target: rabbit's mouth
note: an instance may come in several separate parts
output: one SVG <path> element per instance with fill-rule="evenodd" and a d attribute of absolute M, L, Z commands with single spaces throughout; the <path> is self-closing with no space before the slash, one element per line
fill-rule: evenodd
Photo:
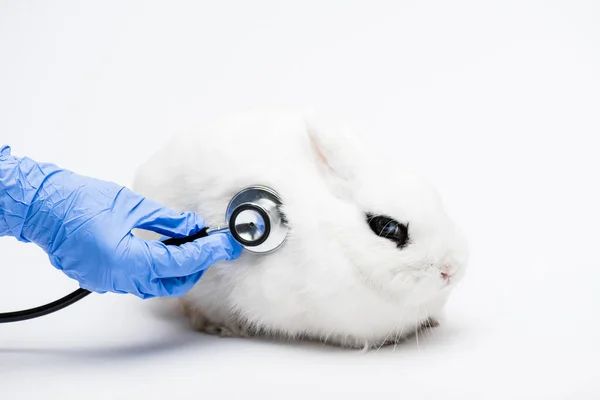
<path fill-rule="evenodd" d="M 375 269 L 370 266 L 355 265 L 355 270 L 358 276 L 373 292 L 391 302 L 403 305 L 406 301 L 422 303 L 428 302 L 452 290 L 462 278 L 462 269 L 453 269 L 431 265 L 424 266 L 420 268 L 408 268 L 388 269 L 384 267 Z"/>

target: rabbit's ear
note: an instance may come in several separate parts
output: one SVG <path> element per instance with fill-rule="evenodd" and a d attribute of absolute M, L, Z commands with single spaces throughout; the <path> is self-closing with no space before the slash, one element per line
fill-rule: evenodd
<path fill-rule="evenodd" d="M 357 171 L 362 159 L 362 154 L 360 150 L 360 145 L 355 134 L 347 127 L 330 123 L 311 116 L 305 119 L 310 145 L 315 162 L 323 178 L 332 192 L 340 197 L 348 199 L 352 196 L 352 190 L 357 183 Z"/>

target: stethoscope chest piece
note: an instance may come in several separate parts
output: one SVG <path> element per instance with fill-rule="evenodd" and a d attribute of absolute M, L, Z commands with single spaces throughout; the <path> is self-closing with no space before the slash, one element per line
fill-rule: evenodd
<path fill-rule="evenodd" d="M 277 249 L 284 243 L 288 233 L 289 227 L 281 209 L 283 201 L 276 191 L 264 186 L 253 186 L 244 189 L 236 194 L 231 200 L 226 210 L 225 221 L 232 236 L 237 241 L 248 251 L 254 253 L 268 253 Z"/>

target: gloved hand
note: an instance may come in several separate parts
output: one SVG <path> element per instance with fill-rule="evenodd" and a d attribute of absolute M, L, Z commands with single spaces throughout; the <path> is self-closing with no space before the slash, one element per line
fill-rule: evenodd
<path fill-rule="evenodd" d="M 33 242 L 42 248 L 49 256 L 51 264 L 79 282 L 82 288 L 101 293 L 107 292 L 130 293 L 142 298 L 183 295 L 199 280 L 207 268 L 218 261 L 236 259 L 243 249 L 229 234 L 216 234 L 179 246 L 167 246 L 158 241 L 146 241 L 131 234 L 134 228 L 150 230 L 169 237 L 183 237 L 195 234 L 205 227 L 205 220 L 193 213 L 177 213 L 116 184 L 78 175 L 51 164 L 36 162 L 28 158 L 13 157 L 8 146 L 0 147 L 0 236 L 11 235 L 24 242 Z"/>

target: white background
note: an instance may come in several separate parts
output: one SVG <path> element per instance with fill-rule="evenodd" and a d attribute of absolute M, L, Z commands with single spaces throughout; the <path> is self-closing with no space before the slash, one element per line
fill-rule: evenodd
<path fill-rule="evenodd" d="M 216 114 L 257 107 L 311 108 L 351 118 L 371 136 L 369 150 L 399 159 L 435 180 L 452 215 L 468 233 L 472 254 L 469 272 L 448 305 L 448 321 L 435 332 L 397 347 L 366 353 L 309 345 L 291 345 L 210 337 L 190 332 L 180 323 L 157 317 L 143 301 L 128 296 L 92 295 L 71 308 L 39 320 L 0 327 L 0 396 L 3 400 L 43 398 L 249 398 L 325 398 L 341 393 L 381 394 L 383 398 L 488 399 L 600 399 L 600 263 L 598 254 L 600 218 L 599 160 L 600 110 L 600 4 L 596 1 L 338 1 L 66 2 L 0 1 L 0 142 L 12 145 L 14 154 L 52 162 L 84 174 L 130 184 L 135 169 L 169 134 Z M 9 311 L 53 300 L 78 287 L 50 265 L 41 250 L 4 237 L 0 241 L 0 310 Z"/>

